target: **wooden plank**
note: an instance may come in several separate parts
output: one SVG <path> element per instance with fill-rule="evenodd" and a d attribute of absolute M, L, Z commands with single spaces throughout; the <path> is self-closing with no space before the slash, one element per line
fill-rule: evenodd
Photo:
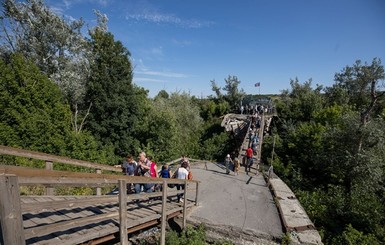
<path fill-rule="evenodd" d="M 119 232 L 120 230 L 120 244 L 123 245 L 128 245 L 127 229 L 127 225 L 126 221 L 127 217 L 127 190 L 126 181 L 124 180 L 119 180 L 119 221 L 120 227 Z"/>
<path fill-rule="evenodd" d="M 56 238 L 51 237 L 50 239 L 38 244 L 57 244 L 58 240 L 56 239 L 60 239 L 60 245 L 70 244 L 74 244 L 88 241 L 102 237 L 107 236 L 111 234 L 119 231 L 118 226 L 111 223 L 107 225 L 101 221 L 96 224 L 92 223 L 93 227 L 89 227 L 85 225 L 77 225 L 73 227 L 82 227 L 83 230 L 77 231 L 74 229 L 67 229 L 75 232 L 71 234 L 62 234 L 63 232 L 58 231 L 51 233 L 59 236 Z M 154 223 L 159 223 L 160 215 L 158 214 L 154 214 L 152 215 L 148 215 L 142 218 L 135 219 L 127 219 L 127 223 L 128 231 L 132 228 L 142 224 L 144 222 L 149 221 Z M 169 203 L 170 209 L 167 210 L 167 219 L 180 214 L 183 207 L 175 203 Z M 194 206 L 194 202 L 189 202 L 187 206 Z M 96 229 L 96 225 L 104 227 L 102 229 Z M 133 216 L 129 212 L 126 216 Z M 119 217 L 116 217 L 112 220 L 115 220 Z M 136 206 L 136 210 L 140 207 Z M 38 240 L 38 235 L 35 240 Z M 116 220 L 116 224 L 118 223 Z"/>
<path fill-rule="evenodd" d="M 109 213 L 80 218 L 78 219 L 65 221 L 57 223 L 30 228 L 25 230 L 25 237 L 28 239 L 37 236 L 42 236 L 55 232 L 64 231 L 70 229 L 74 227 L 78 227 L 102 221 L 106 219 L 109 219 L 118 217 L 118 212 L 113 212 L 115 213 Z"/>
<path fill-rule="evenodd" d="M 101 196 L 101 188 L 99 187 L 97 187 L 96 191 L 96 195 L 99 196 Z M 97 174 L 101 174 L 102 172 L 102 170 L 101 169 L 97 169 L 96 172 Z"/>
<path fill-rule="evenodd" d="M 166 232 L 166 228 L 167 222 L 166 223 L 167 216 L 166 212 L 167 200 L 167 185 L 166 181 L 163 181 L 162 196 L 162 205 L 161 228 L 161 232 L 160 243 L 161 245 L 165 245 Z"/>
<path fill-rule="evenodd" d="M 187 205 L 188 201 L 187 196 L 187 190 L 188 188 L 187 181 L 185 181 L 185 185 L 184 194 L 183 212 L 183 229 L 186 229 L 187 217 Z"/>
<path fill-rule="evenodd" d="M 115 233 L 119 231 L 118 225 L 115 226 L 107 227 L 98 231 L 94 231 L 93 229 L 89 229 L 85 230 L 84 234 L 80 235 L 77 233 L 68 234 L 68 235 L 60 237 L 60 245 L 69 245 L 82 243 L 103 237 L 105 237 Z M 127 232 L 131 233 L 132 232 L 152 226 L 158 224 L 160 216 L 159 215 L 155 216 L 150 216 L 143 218 L 139 220 L 133 220 L 135 221 L 129 220 L 127 222 L 127 228 L 128 226 Z M 57 239 L 52 238 L 51 240 L 45 240 L 42 242 L 36 244 L 57 244 Z"/>
<path fill-rule="evenodd" d="M 53 170 L 53 162 L 51 161 L 46 161 L 45 164 L 45 169 L 48 170 Z M 50 187 L 47 187 L 45 191 L 46 195 L 54 195 L 54 188 Z"/>
<path fill-rule="evenodd" d="M 118 198 L 117 196 L 85 196 L 77 199 L 68 200 L 48 201 L 42 202 L 26 203 L 22 203 L 21 205 L 23 213 L 33 211 L 43 211 L 47 209 L 58 209 L 71 208 L 85 206 L 100 204 L 116 202 L 117 204 Z M 27 198 L 22 196 L 22 200 L 27 200 Z"/>
<path fill-rule="evenodd" d="M 63 171 L 48 170 L 6 165 L 0 165 L 0 172 L 7 174 L 13 174 L 19 176 L 19 185 L 35 185 L 40 184 L 48 186 L 66 185 L 71 186 L 80 186 L 99 187 L 107 185 L 116 184 L 119 179 L 124 179 L 131 183 L 162 183 L 162 178 L 150 178 L 146 177 L 130 176 L 106 174 L 83 173 Z M 185 181 L 177 179 L 166 179 L 167 183 L 177 183 L 181 184 Z M 156 195 L 161 196 L 161 193 L 146 193 L 146 195 Z M 194 182 L 193 180 L 188 182 Z"/>
<path fill-rule="evenodd" d="M 3 240 L 5 244 L 11 244 L 20 245 L 25 244 L 24 230 L 23 225 L 21 212 L 20 199 L 18 180 L 17 176 L 0 175 L 0 191 L 1 195 L 0 204 L 0 217 L 1 225 Z"/>
<path fill-rule="evenodd" d="M 64 163 L 71 165 L 80 166 L 89 168 L 105 170 L 117 172 L 121 172 L 121 169 L 118 169 L 112 166 L 94 163 L 80 160 L 73 159 L 66 157 L 62 157 L 43 153 L 34 151 L 24 150 L 22 149 L 5 146 L 0 146 L 0 154 L 4 154 L 9 155 L 29 158 L 41 160 L 46 161 Z"/>

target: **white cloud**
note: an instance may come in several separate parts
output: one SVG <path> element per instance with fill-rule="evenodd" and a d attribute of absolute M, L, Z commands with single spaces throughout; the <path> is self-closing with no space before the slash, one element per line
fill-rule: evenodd
<path fill-rule="evenodd" d="M 126 15 L 126 20 L 145 21 L 160 24 L 172 24 L 183 27 L 188 28 L 197 28 L 208 27 L 214 24 L 214 22 L 210 21 L 204 21 L 191 19 L 189 20 L 185 20 L 178 17 L 172 14 L 151 13 L 145 12 L 144 13 L 136 14 L 130 14 Z"/>
<path fill-rule="evenodd" d="M 84 3 L 88 3 L 95 4 L 105 7 L 110 3 L 114 1 L 102 0 L 63 0 L 63 2 L 64 6 L 68 9 L 73 5 Z"/>
<path fill-rule="evenodd" d="M 214 22 L 210 21 L 191 19 L 184 19 L 179 17 L 175 14 L 169 13 L 162 13 L 156 5 L 152 4 L 147 1 L 139 1 L 132 4 L 130 4 L 129 11 L 126 15 L 126 19 L 141 22 L 146 22 L 160 24 L 169 24 L 179 26 L 186 28 L 197 28 L 208 27 L 214 24 Z"/>
<path fill-rule="evenodd" d="M 176 45 L 177 46 L 184 47 L 189 46 L 193 43 L 190 41 L 184 40 L 180 40 L 172 39 L 172 43 Z"/>
<path fill-rule="evenodd" d="M 134 79 L 133 79 L 135 83 L 141 83 L 145 82 L 156 83 L 164 83 L 168 82 L 164 80 L 149 78 L 139 77 L 134 77 Z"/>
<path fill-rule="evenodd" d="M 151 71 L 144 70 L 140 71 L 136 71 L 135 73 L 137 74 L 153 76 L 169 77 L 172 78 L 184 78 L 188 77 L 188 75 L 179 73 L 168 72 L 156 71 Z"/>

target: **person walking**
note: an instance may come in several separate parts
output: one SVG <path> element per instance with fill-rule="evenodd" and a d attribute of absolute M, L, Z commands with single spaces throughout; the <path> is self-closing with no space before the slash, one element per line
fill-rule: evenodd
<path fill-rule="evenodd" d="M 250 173 L 251 168 L 252 163 L 253 165 L 253 149 L 250 147 L 248 147 L 246 151 L 246 155 L 247 159 L 246 168 L 245 166 L 246 170 L 247 175 L 249 171 Z"/>
<path fill-rule="evenodd" d="M 166 164 L 165 163 L 162 167 L 160 174 L 160 177 L 163 178 L 171 178 L 172 175 L 170 167 Z M 168 184 L 168 186 L 172 188 L 173 187 L 175 186 L 172 184 Z M 164 190 L 162 189 L 164 188 L 160 188 L 160 191 Z"/>
<path fill-rule="evenodd" d="M 230 172 L 230 164 L 233 163 L 232 158 L 231 160 L 230 154 L 227 154 L 226 158 L 225 159 L 226 174 L 229 174 Z"/>
<path fill-rule="evenodd" d="M 238 175 L 239 174 L 240 162 L 238 158 L 235 158 L 234 161 L 234 175 Z"/>
<path fill-rule="evenodd" d="M 183 162 L 181 166 L 177 169 L 177 173 L 176 175 L 177 179 L 185 180 L 189 178 L 188 177 L 189 171 L 186 169 L 188 164 L 186 163 L 188 162 Z M 178 202 L 183 202 L 184 193 L 179 193 L 177 194 Z M 180 190 L 184 190 L 186 188 L 185 184 L 177 184 L 176 186 L 178 191 Z"/>

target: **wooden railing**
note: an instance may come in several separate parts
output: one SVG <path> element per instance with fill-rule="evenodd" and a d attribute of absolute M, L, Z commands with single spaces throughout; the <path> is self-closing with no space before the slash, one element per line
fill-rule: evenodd
<path fill-rule="evenodd" d="M 172 211 L 166 211 L 167 199 L 182 193 L 187 197 L 188 191 L 195 191 L 195 200 L 192 201 L 198 206 L 199 181 L 139 177 L 110 174 L 79 173 L 64 171 L 59 171 L 4 165 L 0 165 L 0 191 L 1 195 L 0 204 L 0 214 L 2 233 L 4 244 L 25 244 L 25 239 L 42 236 L 60 231 L 68 226 L 84 226 L 108 218 L 115 217 L 119 217 L 120 222 L 120 238 L 121 244 L 128 244 L 127 235 L 127 224 L 129 219 L 127 217 L 127 202 L 134 200 L 145 199 L 157 197 L 161 197 L 162 202 L 161 219 L 161 244 L 165 244 L 165 230 L 167 217 Z M 36 185 L 51 188 L 60 186 L 81 187 L 93 187 L 100 188 L 109 185 L 119 185 L 119 196 L 90 196 L 76 200 L 50 201 L 26 204 L 21 202 L 20 190 L 20 186 L 34 186 Z M 97 203 L 110 203 L 115 202 L 119 204 L 119 212 L 113 212 L 106 214 L 102 214 L 66 221 L 38 226 L 24 230 L 22 212 L 38 212 L 47 208 L 52 208 L 56 209 L 89 205 Z M 121 171 L 113 167 L 45 154 L 2 146 L 0 146 L 0 154 L 4 154 L 31 158 L 53 162 L 57 162 L 112 171 Z M 127 183 L 154 183 L 162 186 L 162 192 L 127 195 L 126 191 Z M 183 184 L 186 186 L 185 190 L 177 191 L 168 191 L 167 184 Z M 183 215 L 183 228 L 186 224 L 186 213 L 188 202 L 186 200 L 181 211 Z"/>

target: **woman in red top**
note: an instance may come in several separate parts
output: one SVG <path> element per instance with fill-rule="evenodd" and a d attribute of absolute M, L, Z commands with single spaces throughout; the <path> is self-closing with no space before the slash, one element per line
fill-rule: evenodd
<path fill-rule="evenodd" d="M 251 147 L 249 147 L 246 151 L 247 162 L 245 167 L 246 171 L 246 173 L 250 172 L 251 166 L 253 163 L 253 151 Z"/>

